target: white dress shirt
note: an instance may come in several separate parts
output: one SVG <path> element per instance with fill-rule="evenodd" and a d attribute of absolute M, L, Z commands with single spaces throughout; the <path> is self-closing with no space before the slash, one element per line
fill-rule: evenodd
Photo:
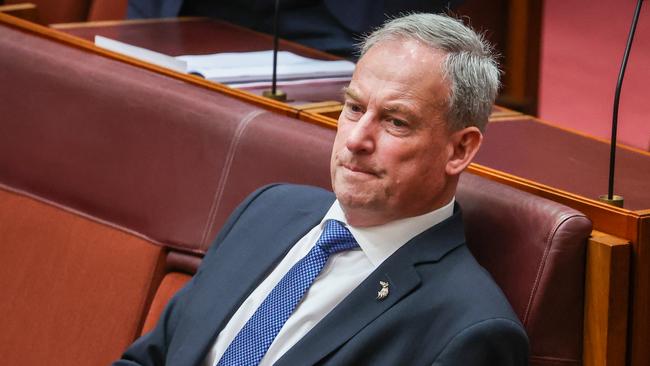
<path fill-rule="evenodd" d="M 215 343 L 204 360 L 204 366 L 214 366 L 233 340 L 271 291 L 290 269 L 309 252 L 321 235 L 326 220 L 333 219 L 344 222 L 359 244 L 361 250 L 344 251 L 332 255 L 299 304 L 279 332 L 259 365 L 272 365 L 294 345 L 345 298 L 387 258 L 412 238 L 449 217 L 453 214 L 454 198 L 442 208 L 419 216 L 398 220 L 379 226 L 360 228 L 349 226 L 337 199 L 320 222 L 297 242 L 270 274 L 258 286 L 242 304 L 219 334 Z"/>

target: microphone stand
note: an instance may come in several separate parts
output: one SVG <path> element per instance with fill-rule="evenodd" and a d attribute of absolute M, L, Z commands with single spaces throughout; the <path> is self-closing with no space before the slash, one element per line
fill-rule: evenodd
<path fill-rule="evenodd" d="M 631 47 L 634 37 L 638 21 L 643 0 L 638 0 L 635 10 L 631 27 L 628 37 L 627 43 L 618 78 L 615 94 L 613 110 L 612 133 L 610 143 L 610 158 L 609 171 L 608 194 L 599 196 L 599 200 L 606 203 L 619 207 L 623 207 L 624 203 L 624 197 L 614 194 L 614 180 L 615 166 L 616 144 L 617 136 L 618 114 L 620 95 L 625 72 Z"/>
<path fill-rule="evenodd" d="M 275 0 L 275 4 L 273 30 L 274 39 L 273 56 L 272 86 L 271 91 L 267 90 L 263 91 L 263 96 L 269 98 L 280 101 L 286 101 L 287 97 L 286 93 L 276 88 L 277 82 L 277 57 L 279 46 L 278 26 L 279 10 L 279 0 Z"/>

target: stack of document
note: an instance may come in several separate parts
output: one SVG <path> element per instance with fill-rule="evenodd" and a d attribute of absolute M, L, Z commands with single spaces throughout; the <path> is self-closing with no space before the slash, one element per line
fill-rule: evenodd
<path fill-rule="evenodd" d="M 99 36 L 95 36 L 95 42 L 97 46 L 117 52 L 181 72 L 199 75 L 209 80 L 225 84 L 270 83 L 272 78 L 273 51 L 237 52 L 206 55 L 188 55 L 173 57 Z M 289 82 L 301 80 L 328 79 L 350 79 L 354 70 L 355 63 L 345 60 L 328 61 L 309 58 L 297 55 L 287 51 L 279 51 L 277 62 L 277 82 Z"/>
<path fill-rule="evenodd" d="M 258 51 L 254 52 L 220 53 L 211 55 L 181 56 L 176 58 L 187 63 L 187 72 L 200 75 L 209 80 L 225 84 L 236 83 L 270 82 L 272 77 L 272 71 L 273 51 Z M 312 79 L 335 78 L 351 77 L 354 70 L 355 64 L 346 60 L 328 61 L 313 59 L 297 55 L 287 51 L 279 51 L 277 58 L 277 81 L 286 81 Z"/>

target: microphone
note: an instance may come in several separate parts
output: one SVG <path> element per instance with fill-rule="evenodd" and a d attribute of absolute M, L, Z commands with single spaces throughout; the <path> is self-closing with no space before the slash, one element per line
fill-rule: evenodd
<path fill-rule="evenodd" d="M 614 182 L 616 147 L 618 116 L 619 103 L 621 90 L 629 55 L 636 30 L 637 25 L 643 0 L 638 0 L 635 10 L 632 23 L 628 37 L 627 43 L 618 77 L 614 100 L 612 126 L 612 133 L 610 143 L 610 156 L 609 173 L 608 194 L 599 196 L 599 200 L 606 203 L 619 207 L 623 207 L 624 203 L 624 197 L 614 194 Z"/>
<path fill-rule="evenodd" d="M 277 82 L 277 57 L 279 46 L 278 26 L 279 10 L 279 0 L 275 0 L 275 4 L 273 26 L 273 60 L 272 83 L 272 87 L 270 91 L 268 90 L 263 91 L 263 96 L 272 99 L 280 101 L 286 101 L 287 97 L 286 93 L 276 88 Z"/>

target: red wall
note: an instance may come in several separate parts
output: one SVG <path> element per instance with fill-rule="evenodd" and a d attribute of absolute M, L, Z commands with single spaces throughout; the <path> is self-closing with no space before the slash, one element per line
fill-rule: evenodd
<path fill-rule="evenodd" d="M 611 132 L 611 126 L 614 90 L 635 6 L 637 0 L 545 0 L 543 20 L 539 104 L 539 117 L 554 124 L 575 129 L 593 136 L 609 139 Z M 618 132 L 619 142 L 645 150 L 650 150 L 650 7 L 646 0 L 642 9 L 622 91 L 619 112 L 619 125 Z"/>

